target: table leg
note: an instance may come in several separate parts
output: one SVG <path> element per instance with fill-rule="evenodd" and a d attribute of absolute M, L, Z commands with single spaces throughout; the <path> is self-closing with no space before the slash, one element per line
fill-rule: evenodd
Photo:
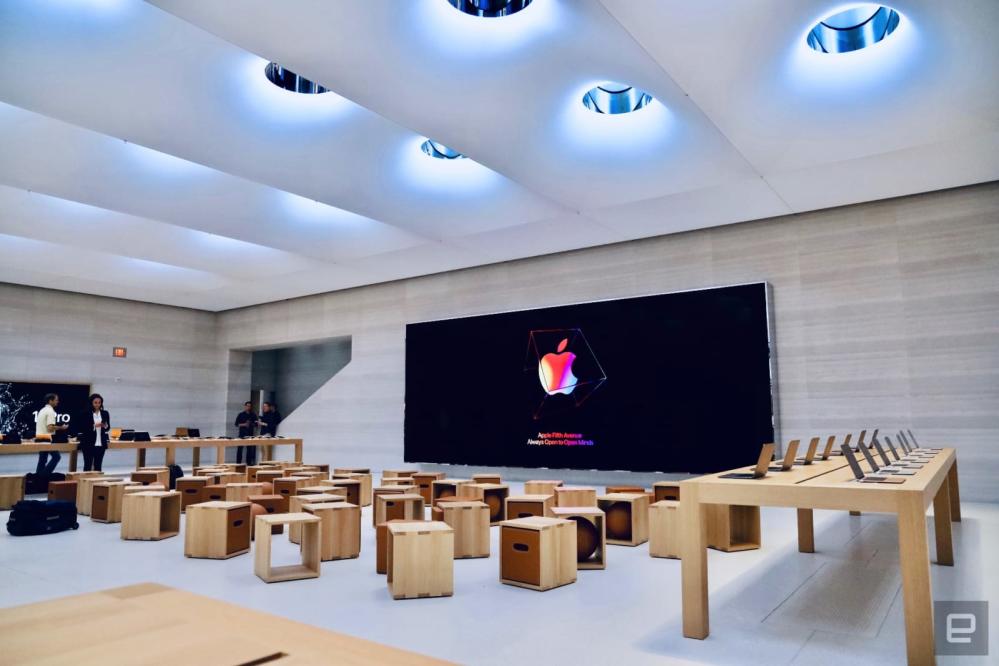
<path fill-rule="evenodd" d="M 216 464 L 225 464 L 225 446 L 221 445 L 216 447 Z"/>
<path fill-rule="evenodd" d="M 948 473 L 948 481 L 950 497 L 950 508 L 952 521 L 961 522 L 961 516 L 960 497 L 958 477 L 958 468 L 956 459 L 955 459 Z"/>
<path fill-rule="evenodd" d="M 192 468 L 200 467 L 200 461 L 201 447 L 193 447 L 192 452 Z"/>
<path fill-rule="evenodd" d="M 938 565 L 950 566 L 954 565 L 951 518 L 951 492 L 949 486 L 949 479 L 945 478 L 934 499 L 934 528 L 936 544 L 936 561 Z"/>
<path fill-rule="evenodd" d="M 273 445 L 262 445 L 260 448 L 261 457 L 259 462 L 264 462 L 273 460 Z"/>
<path fill-rule="evenodd" d="M 176 460 L 176 450 L 172 447 L 167 447 L 165 450 L 165 465 L 168 466 L 174 465 Z"/>
<path fill-rule="evenodd" d="M 700 503 L 696 484 L 687 484 L 681 491 L 679 509 L 683 620 L 683 635 L 688 638 L 705 639 L 709 634 L 709 618 L 707 572 L 706 527 L 704 508 Z"/>
<path fill-rule="evenodd" d="M 901 491 L 899 500 L 898 517 L 899 545 L 906 633 L 907 661 L 910 666 L 935 664 L 935 652 L 933 614 L 925 508 L 921 493 Z"/>
<path fill-rule="evenodd" d="M 798 544 L 799 552 L 804 553 L 814 553 L 814 533 L 813 510 L 798 508 L 797 513 L 798 537 Z"/>
<path fill-rule="evenodd" d="M 303 461 L 303 441 L 297 441 L 294 445 L 294 449 L 295 461 L 299 463 Z"/>
<path fill-rule="evenodd" d="M 137 448 L 136 451 L 136 470 L 146 466 L 146 450 L 143 448 Z"/>
<path fill-rule="evenodd" d="M 69 452 L 69 461 L 68 463 L 70 472 L 77 472 L 78 456 L 78 451 L 79 450 L 75 449 Z"/>

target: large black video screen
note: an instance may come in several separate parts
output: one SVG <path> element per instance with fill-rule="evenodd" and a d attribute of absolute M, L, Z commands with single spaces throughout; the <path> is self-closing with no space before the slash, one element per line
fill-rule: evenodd
<path fill-rule="evenodd" d="M 406 332 L 405 461 L 521 467 L 708 473 L 756 462 L 761 444 L 774 441 L 767 285 L 760 283 L 409 324 Z"/>
<path fill-rule="evenodd" d="M 35 436 L 35 414 L 45 406 L 44 398 L 47 393 L 59 394 L 60 402 L 56 410 L 60 423 L 69 425 L 69 434 L 76 435 L 79 418 L 87 413 L 91 385 L 47 382 L 25 382 L 0 380 L 0 433 L 17 432 L 26 440 Z"/>

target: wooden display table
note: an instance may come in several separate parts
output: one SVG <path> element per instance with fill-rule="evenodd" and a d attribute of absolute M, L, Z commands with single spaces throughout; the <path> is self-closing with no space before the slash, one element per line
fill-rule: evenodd
<path fill-rule="evenodd" d="M 8 510 L 12 508 L 15 503 L 24 499 L 25 487 L 25 476 L 21 474 L 19 475 L 0 475 L 0 510 Z M 7 445 L 10 446 L 18 446 L 16 445 Z"/>
<path fill-rule="evenodd" d="M 142 664 L 146 666 L 175 666 L 179 664 L 321 664 L 335 661 L 338 666 L 368 666 L 372 664 L 395 666 L 427 666 L 446 662 L 308 625 L 222 601 L 152 583 L 135 585 L 0 610 L 0 633 L 4 663 L 34 666 L 45 664 Z"/>
<path fill-rule="evenodd" d="M 386 559 L 388 588 L 394 599 L 405 599 L 449 596 L 453 595 L 454 529 L 442 522 L 418 522 L 400 521 L 387 523 L 387 536 Z"/>
<path fill-rule="evenodd" d="M 180 494 L 175 491 L 143 491 L 127 494 L 123 499 L 121 534 L 122 540 L 160 540 L 178 535 L 180 528 Z"/>
<path fill-rule="evenodd" d="M 274 446 L 293 446 L 295 460 L 301 463 L 303 450 L 303 440 L 299 438 L 275 438 L 222 439 L 216 438 L 182 439 L 174 438 L 155 438 L 151 441 L 143 442 L 111 440 L 108 449 L 113 450 L 134 450 L 136 454 L 136 469 L 146 466 L 146 451 L 151 450 L 163 449 L 165 453 L 165 465 L 176 464 L 176 450 L 191 449 L 193 456 L 192 467 L 200 467 L 201 448 L 215 449 L 216 463 L 221 464 L 225 463 L 225 451 L 226 447 L 249 446 L 261 446 L 264 459 L 270 460 Z M 71 454 L 71 470 L 75 470 L 75 444 L 71 444 L 74 448 Z M 1 449 L 14 447 L 0 446 Z"/>
<path fill-rule="evenodd" d="M 577 573 L 577 530 L 575 521 L 532 516 L 527 518 L 508 520 L 500 524 L 500 582 L 507 584 L 542 591 L 576 582 Z"/>
<path fill-rule="evenodd" d="M 486 558 L 490 556 L 490 507 L 482 501 L 440 501 L 438 507 L 442 514 L 442 521 L 454 529 L 454 558 L 458 559 L 471 558 Z"/>
<path fill-rule="evenodd" d="M 814 552 L 813 509 L 890 513 L 897 515 L 908 664 L 935 664 L 933 608 L 930 580 L 926 509 L 933 503 L 937 565 L 953 566 L 951 521 L 958 519 L 959 494 L 955 449 L 947 448 L 936 452 L 931 460 L 901 484 L 857 483 L 842 457 L 795 467 L 786 472 L 772 473 L 761 479 L 722 479 L 720 473 L 682 481 L 679 508 L 683 614 L 683 636 L 702 640 L 709 635 L 706 522 L 709 505 L 724 505 L 793 507 L 798 509 L 799 551 Z"/>
<path fill-rule="evenodd" d="M 249 552 L 250 543 L 250 502 L 227 502 L 219 501 L 190 505 L 187 510 L 185 529 L 185 556 L 193 558 L 226 559 Z"/>
<path fill-rule="evenodd" d="M 282 582 L 319 577 L 321 560 L 320 517 L 303 512 L 256 516 L 255 520 L 254 573 L 266 583 Z M 280 566 L 276 567 L 271 565 L 271 549 L 272 543 L 271 528 L 276 525 L 292 525 L 297 524 L 301 526 L 301 550 L 302 560 L 300 564 Z"/>
<path fill-rule="evenodd" d="M 320 503 L 308 503 L 303 506 L 303 512 L 318 516 L 321 521 L 320 533 L 321 538 L 320 560 L 327 561 L 359 557 L 361 546 L 360 536 L 361 508 L 343 501 Z"/>
<path fill-rule="evenodd" d="M 0 444 L 0 455 L 36 455 L 39 453 L 56 451 L 61 453 L 68 454 L 68 468 L 70 472 L 76 472 L 78 461 L 78 443 L 74 442 L 60 444 L 42 443 L 35 443 L 29 442 L 22 444 Z"/>

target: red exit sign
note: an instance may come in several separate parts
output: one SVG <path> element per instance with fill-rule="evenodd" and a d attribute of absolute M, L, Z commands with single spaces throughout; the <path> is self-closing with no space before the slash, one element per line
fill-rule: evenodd
<path fill-rule="evenodd" d="M 113 347 L 113 357 L 118 358 L 127 358 L 127 347 Z"/>

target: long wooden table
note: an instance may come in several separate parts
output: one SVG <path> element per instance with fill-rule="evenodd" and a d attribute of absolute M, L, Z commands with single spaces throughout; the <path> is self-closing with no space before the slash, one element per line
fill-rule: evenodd
<path fill-rule="evenodd" d="M 69 454 L 69 471 L 76 471 L 78 459 L 77 442 L 56 444 L 27 442 L 22 444 L 0 444 L 0 455 L 28 455 L 56 451 Z"/>
<path fill-rule="evenodd" d="M 681 482 L 679 514 L 683 615 L 683 636 L 702 640 L 709 635 L 705 504 L 791 507 L 798 508 L 798 537 L 800 552 L 814 552 L 813 509 L 890 513 L 897 514 L 908 664 L 935 664 L 933 612 L 926 519 L 927 508 L 933 502 L 937 565 L 953 566 L 951 521 L 960 521 L 958 476 L 955 450 L 948 448 L 940 451 L 913 476 L 905 477 L 905 483 L 896 485 L 857 483 L 842 456 L 795 468 L 786 472 L 770 473 L 762 479 L 721 479 L 718 473 Z"/>
<path fill-rule="evenodd" d="M 414 653 L 308 625 L 154 583 L 144 583 L 0 610 L 0 664 L 126 664 L 150 666 L 173 666 L 186 663 L 219 664 L 310 664 L 333 663 L 349 665 L 392 664 L 403 666 L 439 665 L 449 663 Z"/>
<path fill-rule="evenodd" d="M 165 449 L 166 466 L 175 463 L 177 449 L 193 449 L 193 466 L 200 466 L 201 448 L 215 448 L 215 461 L 222 464 L 225 460 L 225 448 L 236 446 L 257 446 L 263 448 L 261 460 L 271 460 L 274 446 L 294 446 L 294 461 L 303 462 L 303 440 L 299 438 L 278 438 L 231 439 L 205 438 L 192 439 L 158 438 L 143 442 L 111 440 L 109 450 L 136 450 L 136 469 L 146 465 L 146 451 L 150 449 Z"/>

